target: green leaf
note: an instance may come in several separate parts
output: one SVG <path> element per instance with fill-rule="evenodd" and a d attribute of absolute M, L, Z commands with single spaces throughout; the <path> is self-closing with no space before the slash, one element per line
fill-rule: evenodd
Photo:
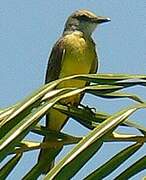
<path fill-rule="evenodd" d="M 8 131 L 5 135 L 0 141 L 0 151 L 1 149 L 0 156 L 0 160 L 2 160 L 6 155 L 10 153 L 11 150 L 15 147 L 16 143 L 20 141 L 31 129 L 44 115 L 54 104 L 63 98 L 65 98 L 69 96 L 77 94 L 77 93 L 82 90 L 72 90 L 71 92 L 67 93 L 65 92 L 69 90 L 66 88 L 63 89 L 51 91 L 50 93 L 47 93 L 47 96 L 51 95 L 50 96 L 50 100 L 46 102 L 45 102 L 38 107 L 33 110 L 29 115 L 22 119 L 20 119 L 21 115 L 19 115 L 19 113 L 17 114 L 17 111 L 21 111 L 22 108 L 20 106 L 20 110 L 18 110 L 14 111 L 14 115 L 16 111 L 16 117 L 19 121 L 19 124 L 17 121 L 17 123 L 12 129 Z M 66 93 L 62 95 L 57 95 L 61 93 L 62 92 Z M 13 113 L 12 116 L 14 116 Z M 17 115 L 19 116 L 17 118 Z M 52 96 L 53 93 L 53 98 Z M 27 105 L 27 102 L 26 103 Z"/>
<path fill-rule="evenodd" d="M 143 126 L 138 123 L 135 122 L 130 120 L 126 120 L 124 124 L 130 127 L 132 127 L 138 129 L 140 131 L 141 131 L 142 134 L 146 134 L 146 127 Z"/>
<path fill-rule="evenodd" d="M 89 175 L 85 178 L 85 180 L 100 179 L 102 179 L 106 177 L 116 169 L 130 157 L 143 145 L 143 143 L 137 143 L 133 145 L 128 147 L 129 148 L 126 148 L 120 152 L 104 164 Z"/>
<path fill-rule="evenodd" d="M 141 108 L 146 108 L 146 104 L 139 104 L 128 108 L 127 108 L 117 113 L 110 117 L 102 123 L 99 125 L 93 130 L 72 149 L 56 166 L 46 175 L 45 179 L 50 179 L 48 180 L 57 179 L 64 179 L 64 178 L 68 179 L 75 175 L 86 162 L 91 158 L 101 145 L 102 143 L 101 139 L 115 128 L 133 113 L 137 110 Z"/>
<path fill-rule="evenodd" d="M 40 135 L 47 136 L 49 137 L 50 141 L 55 140 L 61 142 L 63 142 L 64 145 L 69 144 L 71 144 L 79 142 L 82 138 L 80 137 L 71 136 L 71 135 L 56 131 L 52 130 L 49 130 L 48 128 L 38 125 L 36 125 L 31 131 Z"/>
<path fill-rule="evenodd" d="M 118 83 L 124 85 L 126 83 L 128 86 L 128 83 L 132 85 L 145 85 L 146 81 L 146 75 L 136 75 L 132 74 L 134 75 L 128 74 L 92 74 L 86 75 L 86 74 L 84 75 L 77 75 L 73 77 L 79 79 L 80 79 L 96 83 L 103 84 L 113 84 Z"/>
<path fill-rule="evenodd" d="M 0 127 L 6 123 L 6 121 L 7 117 L 11 114 L 14 109 L 14 106 L 11 107 L 3 109 L 0 113 Z"/>
<path fill-rule="evenodd" d="M 67 154 L 68 158 L 68 162 L 69 164 L 66 168 L 66 166 L 62 169 L 61 170 L 63 171 L 61 171 L 57 173 L 56 174 L 56 169 L 54 169 L 58 166 L 57 165 L 48 173 L 45 179 L 50 179 L 48 180 L 55 179 L 57 180 L 62 179 L 66 179 L 64 178 L 68 179 L 72 177 L 83 165 L 84 164 L 96 153 L 101 146 L 102 145 L 102 141 L 98 140 L 98 142 L 94 142 L 90 147 L 90 150 L 86 149 L 85 148 L 81 155 L 79 156 L 74 157 L 76 158 L 74 162 L 74 160 L 72 160 L 73 154 L 69 159 L 69 157 Z M 74 149 L 74 155 L 79 151 L 81 150 Z M 66 158 L 66 162 L 67 164 L 67 160 Z M 76 163 L 79 162 L 81 163 Z"/>
<path fill-rule="evenodd" d="M 27 101 L 23 103 L 22 104 L 22 108 L 21 106 L 11 114 L 8 118 L 9 119 L 16 117 L 19 121 L 12 129 L 10 129 L 0 141 L 0 150 L 1 148 L 0 156 L 0 160 L 2 160 L 6 155 L 10 153 L 11 150 L 15 147 L 16 143 L 20 141 L 31 129 L 43 116 L 54 104 L 64 98 L 66 98 L 77 94 L 82 92 L 86 90 L 86 86 L 85 88 L 73 89 L 75 88 L 65 88 L 57 90 L 51 91 L 44 96 L 43 98 L 44 100 L 49 98 L 50 100 L 41 105 L 32 111 L 29 115 L 22 119 L 21 111 L 23 114 L 22 109 L 28 108 L 27 107 L 27 105 L 33 103 L 34 100 L 32 96 L 32 98 L 33 100 L 28 99 L 28 103 Z M 101 89 L 101 88 L 102 87 L 98 88 Z M 17 116 L 18 114 L 18 118 Z"/>
<path fill-rule="evenodd" d="M 145 156 L 141 158 L 132 165 L 118 176 L 114 179 L 117 180 L 129 179 L 130 178 L 141 171 L 145 169 L 146 169 L 146 156 Z"/>
<path fill-rule="evenodd" d="M 104 140 L 106 142 L 144 142 L 142 143 L 146 142 L 146 137 L 145 136 L 141 136 L 130 134 L 122 134 L 124 133 L 120 134 L 122 133 L 113 132 L 112 134 L 105 137 Z"/>
<path fill-rule="evenodd" d="M 98 93 L 100 94 L 97 93 L 98 96 L 105 98 L 113 98 L 111 99 L 116 98 L 128 98 L 138 102 L 143 103 L 143 99 L 142 101 L 141 98 L 136 95 L 129 93 L 117 92 L 114 92 L 110 93 Z M 96 95 L 96 92 L 95 93 Z"/>
<path fill-rule="evenodd" d="M 0 151 L 1 149 L 0 155 L 0 159 L 2 159 L 15 147 L 17 143 L 25 137 L 25 136 L 32 128 L 43 116 L 48 110 L 48 109 L 52 107 L 58 99 L 58 97 L 54 97 L 56 98 L 52 98 L 49 102 L 45 102 L 45 103 L 41 105 L 33 111 L 27 116 L 23 119 L 6 134 L 0 141 Z"/>
<path fill-rule="evenodd" d="M 146 85 L 146 75 L 139 75 L 105 74 L 97 74 L 93 75 L 76 75 L 57 80 L 43 86 L 38 90 L 22 101 L 13 106 L 9 108 L 1 109 L 0 112 L 0 121 L 1 131 L 0 135 L 2 140 L 0 141 L 2 150 L 0 156 L 2 159 L 8 154 L 12 152 L 20 140 L 22 140 L 25 136 L 35 125 L 40 119 L 47 111 L 51 107 L 57 102 L 62 99 L 68 97 L 75 95 L 79 93 L 88 92 L 96 92 L 100 94 L 102 93 L 112 93 L 118 90 L 129 86 L 138 85 Z M 86 81 L 95 82 L 100 85 L 94 85 L 88 86 L 84 88 L 80 88 L 76 89 L 78 87 L 61 89 L 55 90 L 51 90 L 63 81 L 68 81 L 71 79 L 82 79 Z M 92 128 L 96 126 L 96 124 L 93 120 L 89 126 Z M 43 101 L 47 101 L 45 105 L 40 103 Z M 47 102 L 49 104 L 51 99 L 52 105 L 48 106 Z M 133 96 L 132 98 L 137 99 L 137 95 L 136 97 Z M 86 125 L 89 123 L 86 121 Z M 143 132 L 146 130 L 142 131 Z"/>
<path fill-rule="evenodd" d="M 54 83 L 54 84 L 47 86 L 45 85 L 37 91 L 30 96 L 25 99 L 20 103 L 17 103 L 17 104 L 11 113 L 5 120 L 5 121 L 2 121 L 1 126 L 1 132 L 0 136 L 1 138 L 16 125 L 25 117 L 36 107 L 39 106 L 41 98 L 53 87 L 51 86 L 57 83 Z M 62 89 L 49 91 L 48 95 L 50 98 L 61 93 L 61 92 L 65 92 L 68 90 L 66 88 Z M 4 124 L 2 123 L 4 122 Z"/>
<path fill-rule="evenodd" d="M 0 179 L 3 180 L 1 179 L 6 179 L 7 177 L 11 172 L 17 164 L 21 158 L 22 157 L 22 153 L 18 153 L 20 154 L 17 154 L 3 166 L 0 171 Z"/>
<path fill-rule="evenodd" d="M 11 154 L 16 153 L 14 154 L 22 153 L 28 151 L 39 149 L 41 147 L 41 143 L 40 142 L 27 140 L 24 140 L 20 142 L 16 148 L 15 146 L 15 148 L 12 152 L 11 150 Z"/>
<path fill-rule="evenodd" d="M 98 124 L 99 123 L 103 122 L 103 121 L 111 116 L 111 115 L 105 112 L 98 111 L 93 113 L 92 108 L 86 107 L 82 108 L 78 107 L 68 107 L 63 105 L 57 104 L 55 104 L 53 108 L 59 110 L 59 111 L 64 113 L 80 123 L 84 126 L 90 129 L 94 129 Z M 131 120 L 126 119 L 122 124 L 123 125 L 124 125 L 135 128 L 139 130 L 144 134 L 146 133 L 146 128 L 143 126 Z"/>
<path fill-rule="evenodd" d="M 50 157 L 48 162 L 48 160 L 46 161 L 38 161 L 40 162 L 36 164 L 23 178 L 23 180 L 28 180 L 32 179 L 33 176 L 33 179 L 36 179 L 41 175 L 45 168 L 46 166 L 47 168 L 48 164 L 52 162 L 56 156 L 62 149 L 62 147 L 61 147 L 57 149 L 52 148 L 51 150 L 50 148 L 50 155 L 51 159 Z"/>

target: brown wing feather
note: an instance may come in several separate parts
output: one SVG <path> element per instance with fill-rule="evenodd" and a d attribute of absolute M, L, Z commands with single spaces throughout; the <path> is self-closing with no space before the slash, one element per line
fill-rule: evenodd
<path fill-rule="evenodd" d="M 98 55 L 95 60 L 93 62 L 91 66 L 91 69 L 89 74 L 93 74 L 97 72 L 98 68 L 98 63 L 99 65 L 98 59 Z"/>
<path fill-rule="evenodd" d="M 61 69 L 62 60 L 64 56 L 65 52 L 65 50 L 64 43 L 62 38 L 60 38 L 56 43 L 53 48 L 49 58 L 49 61 L 47 67 L 46 75 L 45 79 L 45 83 L 50 83 L 48 82 L 53 81 L 59 78 L 59 76 Z M 46 174 L 49 170 L 50 169 L 53 167 L 54 161 L 50 162 L 50 159 L 51 153 L 55 150 L 51 148 L 47 148 L 49 149 L 41 149 L 40 152 L 38 159 L 38 162 L 45 161 L 49 162 L 47 167 L 44 167 L 44 170 L 42 170 L 42 173 Z M 49 121 L 49 115 L 46 115 L 46 119 L 45 126 L 48 127 Z M 49 139 L 48 137 L 44 137 L 43 142 L 47 142 Z M 56 151 L 60 151 L 61 150 L 60 148 Z"/>
<path fill-rule="evenodd" d="M 62 60 L 65 53 L 65 49 L 63 40 L 61 37 L 54 46 L 50 55 L 49 61 L 47 67 L 46 75 L 45 79 L 45 83 L 47 83 L 54 80 L 58 79 L 60 73 Z"/>

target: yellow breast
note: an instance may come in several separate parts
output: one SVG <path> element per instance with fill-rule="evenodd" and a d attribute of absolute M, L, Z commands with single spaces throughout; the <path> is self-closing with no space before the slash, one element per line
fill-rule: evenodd
<path fill-rule="evenodd" d="M 59 78 L 60 78 L 71 75 L 78 74 L 86 73 L 86 74 L 90 72 L 91 66 L 93 62 L 94 61 L 96 60 L 96 56 L 95 47 L 93 43 L 90 39 L 86 38 L 86 40 L 81 34 L 77 33 L 73 33 L 69 35 L 66 35 L 64 40 L 65 44 L 65 54 L 62 60 L 62 66 Z"/>
<path fill-rule="evenodd" d="M 91 39 L 85 38 L 83 37 L 81 33 L 78 33 L 76 32 L 65 36 L 64 38 L 65 46 L 65 52 L 64 56 L 62 60 L 62 65 L 60 74 L 59 78 L 61 78 L 72 75 L 79 74 L 86 74 L 90 73 L 91 67 L 94 62 L 96 59 L 95 45 L 94 44 Z M 85 86 L 85 82 L 80 80 L 69 80 L 71 81 L 66 81 L 62 83 L 58 86 L 58 88 L 67 87 L 81 87 Z"/>

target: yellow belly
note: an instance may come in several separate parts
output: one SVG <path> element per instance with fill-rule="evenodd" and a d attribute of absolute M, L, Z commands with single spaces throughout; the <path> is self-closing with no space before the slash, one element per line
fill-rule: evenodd
<path fill-rule="evenodd" d="M 64 56 L 62 62 L 62 66 L 59 78 L 63 78 L 64 77 L 73 75 L 78 74 L 86 74 L 90 73 L 92 64 L 96 60 L 96 56 L 95 49 L 93 42 L 87 39 L 85 39 L 79 34 L 73 34 L 65 37 L 66 47 L 65 55 Z M 60 84 L 57 88 L 70 87 L 84 87 L 86 83 L 85 81 L 79 80 L 68 80 L 70 81 L 66 81 Z M 80 96 L 73 96 L 61 102 L 64 103 L 69 103 L 73 104 L 75 103 L 77 104 L 80 98 Z"/>

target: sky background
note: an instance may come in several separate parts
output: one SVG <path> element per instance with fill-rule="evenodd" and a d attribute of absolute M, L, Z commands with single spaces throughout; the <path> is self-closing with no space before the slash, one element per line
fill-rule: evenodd
<path fill-rule="evenodd" d="M 140 74 L 146 74 L 146 52 L 145 48 L 146 38 L 146 0 L 123 0 L 125 1 L 117 0 L 61 0 L 27 0 L 23 1 L 17 0 L 1 0 L 0 3 L 0 85 L 0 107 L 2 108 L 14 104 L 41 86 L 44 82 L 44 77 L 46 69 L 48 56 L 55 41 L 61 36 L 66 18 L 74 11 L 78 9 L 87 9 L 92 11 L 96 14 L 111 17 L 111 22 L 100 26 L 94 33 L 93 37 L 96 43 L 100 59 L 100 64 L 99 73 L 117 73 Z M 95 168 L 100 165 L 117 152 L 130 143 L 112 143 L 114 144 L 105 143 L 102 148 L 84 167 L 81 172 L 79 172 L 73 180 L 77 179 L 81 179 Z M 133 102 L 129 100 L 107 100 L 100 98 L 96 98 L 90 95 L 85 98 L 84 102 L 92 107 L 95 106 L 99 110 L 111 113 L 115 112 L 128 105 L 133 104 Z M 28 166 L 31 167 L 34 162 L 37 151 L 29 153 L 25 153 L 23 160 L 16 168 L 14 173 L 9 176 L 8 180 L 18 180 L 27 172 Z M 84 135 L 89 131 L 72 120 L 64 127 L 64 132 L 77 135 Z M 144 153 L 144 148 L 139 151 L 109 176 L 104 180 L 109 180 L 116 176 L 120 170 L 128 166 Z M 131 117 L 146 126 L 145 115 L 146 117 L 146 112 L 141 110 Z M 128 92 L 133 92 L 139 94 L 141 97 L 146 98 L 145 88 L 140 87 L 127 89 Z M 135 180 L 141 179 L 146 174 L 144 171 L 130 179 Z M 28 138 L 41 139 L 31 134 Z M 63 155 L 70 147 L 64 150 Z M 128 132 L 126 128 L 124 132 Z M 135 132 L 133 129 L 131 132 Z"/>

